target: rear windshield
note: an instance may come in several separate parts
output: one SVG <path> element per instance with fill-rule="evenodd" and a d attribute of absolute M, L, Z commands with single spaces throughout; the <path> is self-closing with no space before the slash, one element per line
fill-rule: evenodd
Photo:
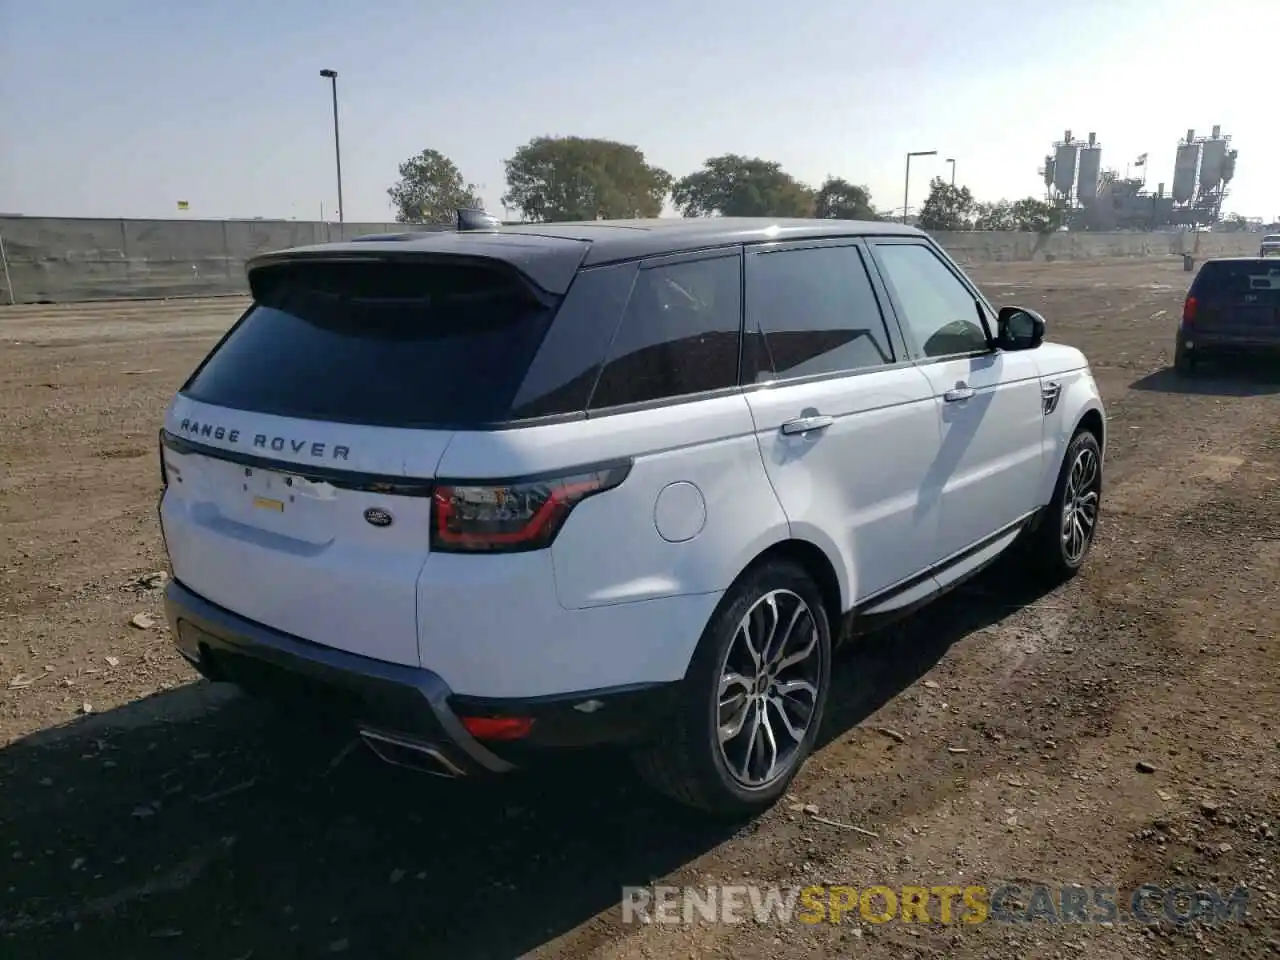
<path fill-rule="evenodd" d="M 1273 260 L 1253 260 L 1225 261 L 1209 261 L 1204 264 L 1194 283 L 1195 294 L 1200 297 L 1219 295 L 1244 294 L 1261 291 L 1280 291 L 1280 264 Z"/>
<path fill-rule="evenodd" d="M 281 416 L 391 426 L 472 426 L 503 421 L 554 314 L 554 305 L 541 302 L 514 275 L 471 264 L 356 262 L 312 262 L 266 267 L 254 275 L 255 301 L 246 315 L 188 383 L 183 393 L 199 402 Z"/>

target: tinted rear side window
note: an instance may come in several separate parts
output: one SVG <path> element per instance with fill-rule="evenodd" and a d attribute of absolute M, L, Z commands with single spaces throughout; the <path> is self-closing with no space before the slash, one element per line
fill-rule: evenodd
<path fill-rule="evenodd" d="M 599 375 L 604 358 L 627 304 L 636 274 L 636 263 L 623 263 L 585 269 L 579 272 L 565 297 L 513 403 L 512 419 L 582 413 Z"/>
<path fill-rule="evenodd" d="M 728 255 L 643 267 L 637 273 L 631 295 L 590 404 L 592 409 L 648 401 L 673 398 L 737 385 L 741 312 L 741 259 L 736 251 Z"/>
<path fill-rule="evenodd" d="M 1261 292 L 1273 292 L 1280 288 L 1280 264 L 1263 259 L 1234 261 L 1208 261 L 1204 263 L 1193 283 L 1193 295 L 1202 298 Z"/>
<path fill-rule="evenodd" d="M 289 264 L 266 268 L 254 277 L 256 299 L 249 311 L 186 386 L 184 393 L 199 402 L 281 416 L 391 426 L 467 426 L 504 421 L 551 320 L 556 305 L 541 302 L 515 276 L 497 269 L 468 264 L 327 262 Z"/>
<path fill-rule="evenodd" d="M 744 373 L 744 382 L 852 371 L 876 367 L 895 362 L 889 336 L 861 254 L 856 246 L 832 246 L 816 248 L 768 251 L 750 255 L 747 264 L 747 290 L 748 368 Z"/>

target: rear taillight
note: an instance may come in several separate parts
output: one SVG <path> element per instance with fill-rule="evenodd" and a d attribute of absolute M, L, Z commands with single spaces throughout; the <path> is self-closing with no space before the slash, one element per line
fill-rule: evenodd
<path fill-rule="evenodd" d="M 535 723 L 532 718 L 516 717 L 460 717 L 463 726 L 475 739 L 493 741 L 508 741 L 521 739 L 527 736 Z"/>
<path fill-rule="evenodd" d="M 574 507 L 588 497 L 616 487 L 624 481 L 630 470 L 630 462 L 608 465 L 563 476 L 515 481 L 511 483 L 439 484 L 433 495 L 431 550 L 439 552 L 471 553 L 478 552 L 514 552 L 541 549 L 550 545 Z"/>
<path fill-rule="evenodd" d="M 1188 296 L 1185 301 L 1182 316 L 1182 322 L 1184 326 L 1189 326 L 1193 324 L 1197 310 L 1197 299 L 1193 296 Z"/>

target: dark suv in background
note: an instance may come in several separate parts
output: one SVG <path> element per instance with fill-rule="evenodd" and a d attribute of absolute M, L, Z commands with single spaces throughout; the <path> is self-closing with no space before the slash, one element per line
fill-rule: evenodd
<path fill-rule="evenodd" d="M 1176 341 L 1175 368 L 1180 375 L 1191 375 L 1203 358 L 1224 355 L 1240 356 L 1267 353 L 1280 356 L 1280 260 L 1259 257 L 1243 258 L 1210 259 L 1203 264 L 1188 290 Z"/>

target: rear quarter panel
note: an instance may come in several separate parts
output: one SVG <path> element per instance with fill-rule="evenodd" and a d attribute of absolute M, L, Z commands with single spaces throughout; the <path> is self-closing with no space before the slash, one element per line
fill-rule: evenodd
<path fill-rule="evenodd" d="M 634 459 L 631 472 L 620 486 L 578 503 L 551 547 L 558 601 L 565 609 L 577 609 L 725 590 L 756 554 L 789 535 L 786 519 L 764 471 L 746 398 L 737 392 L 728 396 L 553 425 L 483 433 L 457 433 L 438 469 L 443 478 L 507 477 L 549 471 L 571 471 L 579 466 L 626 457 Z M 692 485 L 677 491 L 686 539 L 672 543 L 659 532 L 656 514 L 660 498 L 670 497 L 672 484 Z"/>

